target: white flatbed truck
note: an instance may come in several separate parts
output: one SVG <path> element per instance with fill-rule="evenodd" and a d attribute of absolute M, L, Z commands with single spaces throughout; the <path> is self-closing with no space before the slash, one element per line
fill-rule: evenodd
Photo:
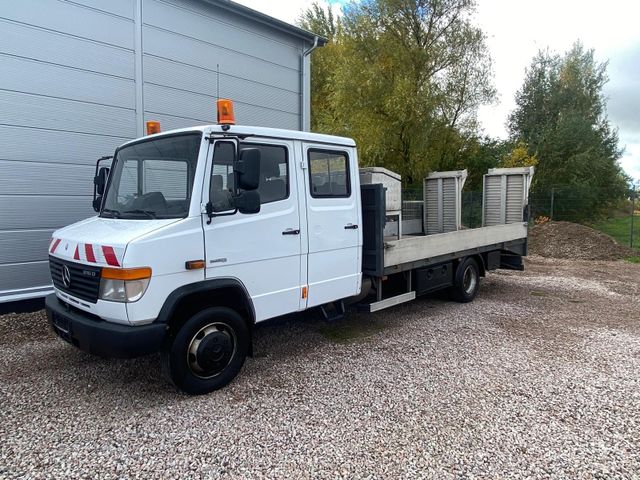
<path fill-rule="evenodd" d="M 356 145 L 352 139 L 304 132 L 233 125 L 232 119 L 219 119 L 219 124 L 151 134 L 118 147 L 109 168 L 97 163 L 93 203 L 98 215 L 55 231 L 49 247 L 50 268 L 55 292 L 45 299 L 49 322 L 58 336 L 81 349 L 100 356 L 128 358 L 161 351 L 165 373 L 177 387 L 190 394 L 206 393 L 225 386 L 238 374 L 247 355 L 252 355 L 252 327 L 259 321 L 319 307 L 328 319 L 340 318 L 349 304 L 371 313 L 409 300 L 426 293 L 447 287 L 456 301 L 469 302 L 476 296 L 481 276 L 495 268 L 521 269 L 527 241 L 526 198 L 529 182 L 522 182 L 520 218 L 478 228 L 431 234 L 387 235 L 386 230 L 385 188 L 380 184 L 360 185 Z M 503 218 L 508 208 L 497 199 Z M 507 187 L 497 193 L 504 200 Z M 487 209 L 492 200 L 485 191 Z"/>

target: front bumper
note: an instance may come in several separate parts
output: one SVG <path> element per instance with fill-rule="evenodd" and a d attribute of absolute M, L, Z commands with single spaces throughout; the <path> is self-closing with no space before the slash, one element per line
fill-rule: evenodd
<path fill-rule="evenodd" d="M 66 305 L 58 299 L 54 293 L 46 297 L 45 304 L 48 320 L 54 331 L 59 337 L 84 351 L 104 357 L 125 358 L 132 358 L 160 351 L 164 341 L 166 332 L 166 325 L 162 323 L 155 323 L 139 326 L 131 326 L 113 323 L 98 319 L 93 316 Z"/>

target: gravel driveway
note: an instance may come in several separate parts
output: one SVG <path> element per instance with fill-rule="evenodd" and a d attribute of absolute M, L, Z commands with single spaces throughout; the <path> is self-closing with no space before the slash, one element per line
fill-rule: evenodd
<path fill-rule="evenodd" d="M 157 356 L 122 362 L 91 357 L 59 341 L 47 330 L 43 313 L 0 316 L 0 478 L 44 477 L 113 478 L 439 478 L 640 478 L 640 264 L 555 260 L 531 257 L 526 272 L 497 272 L 484 279 L 477 301 L 465 306 L 430 297 L 372 315 L 352 315 L 340 324 L 328 325 L 313 315 L 289 318 L 257 327 L 254 359 L 249 359 L 239 377 L 227 389 L 202 397 L 185 397 L 161 380 Z"/>

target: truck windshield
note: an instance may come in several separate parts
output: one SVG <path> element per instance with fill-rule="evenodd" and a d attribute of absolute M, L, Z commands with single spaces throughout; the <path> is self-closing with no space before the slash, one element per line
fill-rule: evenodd
<path fill-rule="evenodd" d="M 194 177 L 202 135 L 198 133 L 191 133 L 162 138 L 152 139 L 127 146 L 118 150 L 113 163 L 108 187 L 100 216 L 105 217 L 127 219 L 154 218 L 161 219 L 186 217 L 188 213 Z"/>

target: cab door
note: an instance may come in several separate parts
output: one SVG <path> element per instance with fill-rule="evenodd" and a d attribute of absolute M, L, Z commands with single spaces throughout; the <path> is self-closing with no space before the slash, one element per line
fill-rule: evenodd
<path fill-rule="evenodd" d="M 308 298 L 307 307 L 316 306 L 358 294 L 361 287 L 361 258 L 362 236 L 359 181 L 355 148 L 306 143 L 302 147 L 304 157 L 307 236 L 308 245 L 307 268 Z"/>
<path fill-rule="evenodd" d="M 296 170 L 293 166 L 293 143 L 289 141 L 252 139 L 250 143 L 227 139 L 216 140 L 210 151 L 202 203 L 206 204 L 211 198 L 214 209 L 214 215 L 209 225 L 207 215 L 203 213 L 203 225 L 205 241 L 206 278 L 232 278 L 241 280 L 253 301 L 257 321 L 263 320 L 298 310 L 301 287 L 301 262 L 300 223 Z M 257 148 L 261 153 L 261 171 L 258 191 L 261 197 L 261 211 L 256 214 L 233 213 L 231 196 L 234 186 L 233 166 L 236 144 L 239 150 L 246 148 Z"/>

